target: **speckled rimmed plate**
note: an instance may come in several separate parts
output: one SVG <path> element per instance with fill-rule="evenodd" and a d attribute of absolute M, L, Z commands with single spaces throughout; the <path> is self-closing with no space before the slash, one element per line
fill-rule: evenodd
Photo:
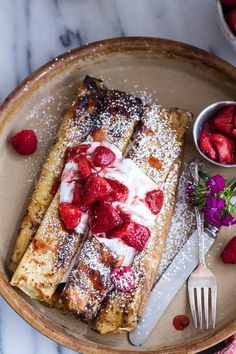
<path fill-rule="evenodd" d="M 226 265 L 221 262 L 219 256 L 224 245 L 236 232 L 236 228 L 222 229 L 216 242 L 210 252 L 210 266 L 218 280 L 217 328 L 213 330 L 205 331 L 197 331 L 192 324 L 183 332 L 174 330 L 172 320 L 176 314 L 186 313 L 190 316 L 185 286 L 182 288 L 161 319 L 147 342 L 140 348 L 132 347 L 125 334 L 117 334 L 102 336 L 94 332 L 84 323 L 70 315 L 63 315 L 57 310 L 48 308 L 37 302 L 31 300 L 9 285 L 10 276 L 6 266 L 19 224 L 42 163 L 53 140 L 63 110 L 70 102 L 80 81 L 86 74 L 103 78 L 109 87 L 116 88 L 155 99 L 168 106 L 177 106 L 188 109 L 196 115 L 207 105 L 215 101 L 228 100 L 235 100 L 236 84 L 236 69 L 222 60 L 202 50 L 177 42 L 152 38 L 139 38 L 120 38 L 103 41 L 88 45 L 64 54 L 50 62 L 32 74 L 12 92 L 0 108 L 0 189 L 1 197 L 0 214 L 1 218 L 0 229 L 0 292 L 12 307 L 27 321 L 38 330 L 52 339 L 72 349 L 85 353 L 124 353 L 136 352 L 175 353 L 195 353 L 224 339 L 236 331 L 236 288 L 235 265 Z M 24 127 L 36 129 L 39 139 L 39 146 L 37 152 L 29 157 L 20 156 L 13 151 L 8 141 L 9 136 Z M 190 128 L 186 140 L 185 159 L 189 160 L 198 155 L 194 147 Z M 236 171 L 216 168 L 208 164 L 209 171 L 220 173 L 231 179 Z"/>

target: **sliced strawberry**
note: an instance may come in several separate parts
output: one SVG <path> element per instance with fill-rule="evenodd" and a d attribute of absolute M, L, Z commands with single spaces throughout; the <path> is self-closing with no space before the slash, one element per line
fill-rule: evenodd
<path fill-rule="evenodd" d="M 108 195 L 112 190 L 112 189 L 109 183 L 103 178 L 97 174 L 92 174 L 87 180 L 85 183 L 84 188 L 83 204 L 88 205 L 93 203 L 99 200 L 101 200 Z"/>
<path fill-rule="evenodd" d="M 119 214 L 109 203 L 105 202 L 100 202 L 94 206 L 92 214 L 91 223 L 90 221 L 91 231 L 94 233 L 99 233 L 106 232 L 116 227 L 123 222 Z"/>
<path fill-rule="evenodd" d="M 121 224 L 118 228 L 107 233 L 107 238 L 122 238 L 123 241 L 129 246 L 134 248 L 138 251 L 142 251 L 144 248 L 150 236 L 150 232 L 148 228 L 142 225 L 130 220 L 126 220 L 123 224 Z"/>
<path fill-rule="evenodd" d="M 37 137 L 34 131 L 32 130 L 23 130 L 11 137 L 11 141 L 12 145 L 18 153 L 25 155 L 29 155 L 34 153 L 36 151 L 37 145 Z"/>
<path fill-rule="evenodd" d="M 82 189 L 82 185 L 77 181 L 76 180 L 75 185 L 73 191 L 73 199 L 72 204 L 77 205 L 77 206 L 81 205 L 81 201 Z"/>
<path fill-rule="evenodd" d="M 221 258 L 225 264 L 226 263 L 236 264 L 236 236 L 234 236 L 225 247 L 222 253 L 221 254 Z"/>
<path fill-rule="evenodd" d="M 86 153 L 89 148 L 90 148 L 91 144 L 82 144 L 72 147 L 68 147 L 65 154 L 65 161 L 67 162 L 77 156 L 82 153 Z"/>
<path fill-rule="evenodd" d="M 81 217 L 82 214 L 80 208 L 72 204 L 67 202 L 64 202 L 59 204 L 59 213 L 62 220 L 67 228 L 67 229 L 71 230 L 75 229 L 78 224 L 79 224 Z"/>
<path fill-rule="evenodd" d="M 110 277 L 111 281 L 114 285 L 116 290 L 124 292 L 128 292 L 132 290 L 134 286 L 134 275 L 132 269 L 128 266 L 122 266 L 114 268 L 113 268 L 110 274 Z"/>
<path fill-rule="evenodd" d="M 235 35 L 236 35 L 236 7 L 235 7 L 231 9 L 230 10 L 227 17 L 227 21 L 230 28 Z"/>
<path fill-rule="evenodd" d="M 109 201 L 123 201 L 127 200 L 129 192 L 128 188 L 123 184 L 115 179 L 107 178 L 106 179 L 106 180 L 109 184 L 111 186 L 112 190 L 108 197 Z"/>
<path fill-rule="evenodd" d="M 229 134 L 230 134 L 233 128 L 233 124 L 235 109 L 236 106 L 231 104 L 229 105 L 227 105 L 220 109 L 214 116 L 214 117 L 213 121 L 216 128 L 222 132 Z"/>
<path fill-rule="evenodd" d="M 212 144 L 211 139 L 211 134 L 205 131 L 203 131 L 200 133 L 199 144 L 200 150 L 208 157 L 213 160 L 216 160 L 216 152 Z"/>
<path fill-rule="evenodd" d="M 111 150 L 108 148 L 104 146 L 98 146 L 94 151 L 92 155 L 92 162 L 95 167 L 101 167 L 103 168 L 108 166 L 113 162 L 115 161 L 116 157 L 115 153 Z"/>
<path fill-rule="evenodd" d="M 87 178 L 91 175 L 92 171 L 91 169 L 91 165 L 89 161 L 86 156 L 81 154 L 82 155 L 77 156 L 73 159 L 78 165 L 78 169 L 79 177 L 82 181 L 83 180 Z"/>
<path fill-rule="evenodd" d="M 156 215 L 160 212 L 163 205 L 163 192 L 160 190 L 152 190 L 146 194 L 145 201 L 153 214 Z"/>
<path fill-rule="evenodd" d="M 212 134 L 211 137 L 211 141 L 213 145 L 216 150 L 217 154 L 217 161 L 224 164 L 227 164 L 232 162 L 232 154 L 233 148 L 231 140 L 228 139 L 228 138 L 221 134 Z"/>

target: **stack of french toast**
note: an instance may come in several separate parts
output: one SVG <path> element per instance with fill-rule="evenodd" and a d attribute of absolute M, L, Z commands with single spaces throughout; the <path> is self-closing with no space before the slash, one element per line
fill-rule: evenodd
<path fill-rule="evenodd" d="M 191 114 L 187 111 L 176 108 L 169 109 L 156 104 L 151 106 L 146 105 L 138 98 L 120 91 L 107 89 L 100 80 L 86 76 L 82 82 L 71 106 L 64 115 L 54 144 L 43 167 L 20 228 L 10 262 L 10 268 L 13 273 L 11 283 L 33 298 L 77 315 L 84 320 L 92 323 L 92 327 L 101 334 L 123 331 L 130 331 L 134 329 L 144 309 L 155 278 L 155 274 L 162 254 L 174 209 L 175 197 L 183 151 L 184 135 L 191 119 Z"/>

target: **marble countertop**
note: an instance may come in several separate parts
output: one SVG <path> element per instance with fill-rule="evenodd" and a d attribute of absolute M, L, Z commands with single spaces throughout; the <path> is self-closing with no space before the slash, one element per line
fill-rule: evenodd
<path fill-rule="evenodd" d="M 211 52 L 236 65 L 236 55 L 222 34 L 217 21 L 215 0 L 109 0 L 0 0 L 0 102 L 4 99 L 17 84 L 31 72 L 49 60 L 65 51 L 93 41 L 120 36 L 151 36 L 171 39 L 191 44 Z M 3 299 L 0 299 L 0 354 L 68 354 L 74 352 L 59 345 L 37 332 L 14 312 Z"/>

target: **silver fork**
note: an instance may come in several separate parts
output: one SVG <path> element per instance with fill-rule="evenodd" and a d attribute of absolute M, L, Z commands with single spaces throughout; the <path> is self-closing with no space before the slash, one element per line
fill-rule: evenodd
<path fill-rule="evenodd" d="M 198 327 L 198 321 L 201 330 L 203 327 L 203 308 L 205 317 L 206 329 L 208 329 L 210 324 L 209 317 L 211 317 L 211 323 L 213 328 L 215 328 L 216 318 L 217 285 L 215 276 L 207 267 L 205 263 L 204 248 L 204 218 L 197 207 L 195 207 L 195 212 L 197 225 L 198 237 L 199 258 L 199 262 L 197 267 L 194 271 L 190 276 L 188 282 L 188 291 L 191 311 L 194 323 L 196 328 Z M 195 164 L 194 178 L 194 182 L 198 182 L 199 179 L 198 174 L 198 164 Z"/>

